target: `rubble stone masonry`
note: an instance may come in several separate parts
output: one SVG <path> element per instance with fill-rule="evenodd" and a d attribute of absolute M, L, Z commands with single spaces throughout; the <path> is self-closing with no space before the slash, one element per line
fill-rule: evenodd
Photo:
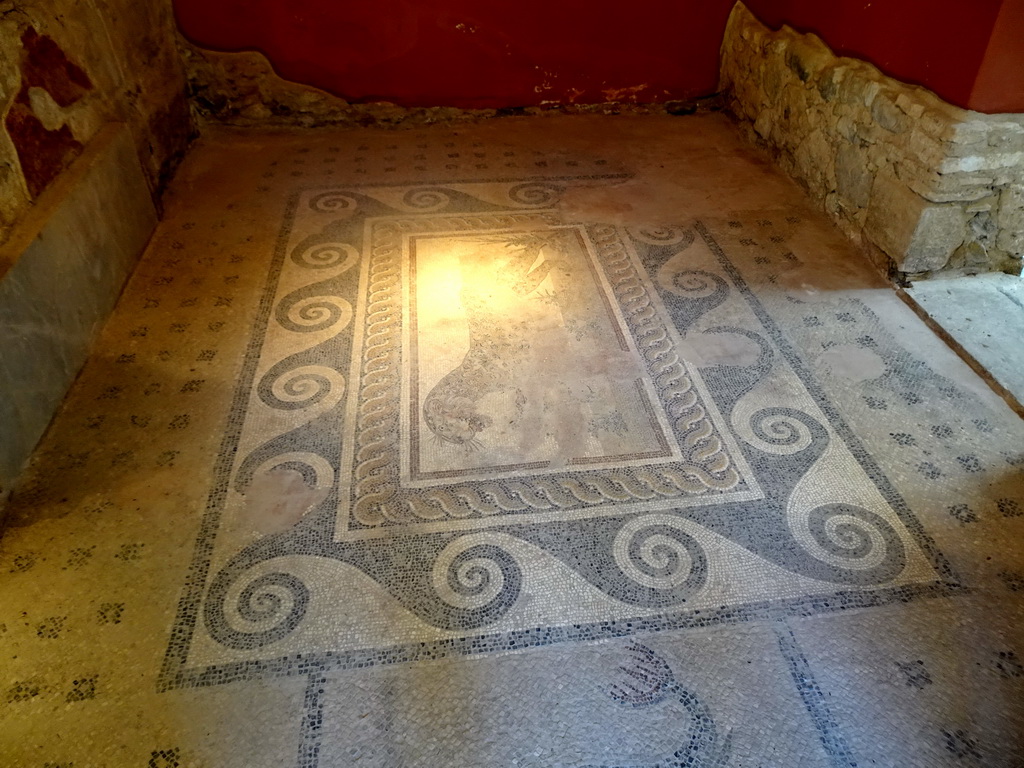
<path fill-rule="evenodd" d="M 906 277 L 921 278 L 937 273 L 1020 272 L 1024 250 L 1024 114 L 983 114 L 950 105 L 926 89 L 889 78 L 868 62 L 836 56 L 815 34 L 802 35 L 787 27 L 774 32 L 759 22 L 742 3 L 737 3 L 729 21 L 722 49 L 721 88 L 728 109 L 738 120 L 749 139 L 767 148 L 848 235 L 860 242 L 880 267 Z"/>

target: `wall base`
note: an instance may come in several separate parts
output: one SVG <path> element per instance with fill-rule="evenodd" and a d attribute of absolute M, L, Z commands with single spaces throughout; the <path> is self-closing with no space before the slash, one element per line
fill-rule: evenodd
<path fill-rule="evenodd" d="M 87 357 L 89 347 L 114 305 L 124 283 L 156 226 L 156 214 L 129 131 L 124 124 L 111 124 L 100 130 L 73 165 L 43 194 L 0 251 L 0 391 L 5 394 L 0 400 L 0 500 L 4 499 Z"/>

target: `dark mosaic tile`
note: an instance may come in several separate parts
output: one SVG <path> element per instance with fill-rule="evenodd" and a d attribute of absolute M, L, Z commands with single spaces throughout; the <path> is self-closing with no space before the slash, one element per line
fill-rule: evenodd
<path fill-rule="evenodd" d="M 940 731 L 945 740 L 946 750 L 959 759 L 972 758 L 979 760 L 983 758 L 982 752 L 977 741 L 961 728 L 953 731 Z"/>
<path fill-rule="evenodd" d="M 184 765 L 182 756 L 179 748 L 172 748 L 170 749 L 160 749 L 152 751 L 147 764 L 147 768 L 180 768 Z"/>
<path fill-rule="evenodd" d="M 966 504 L 958 504 L 947 507 L 948 513 L 962 523 L 970 523 L 977 522 L 979 516 Z"/>
<path fill-rule="evenodd" d="M 917 444 L 916 438 L 912 435 L 907 433 L 890 433 L 890 437 L 898 444 L 902 446 L 913 446 Z"/>
<path fill-rule="evenodd" d="M 70 703 L 79 702 L 94 699 L 97 693 L 96 688 L 98 676 L 94 675 L 79 678 L 72 681 L 71 687 L 65 697 L 65 702 Z"/>
<path fill-rule="evenodd" d="M 83 567 L 89 563 L 95 553 L 96 545 L 91 545 L 87 547 L 81 547 L 72 549 L 69 554 L 63 570 L 72 569 L 78 569 Z"/>
<path fill-rule="evenodd" d="M 906 686 L 920 690 L 925 688 L 933 684 L 932 677 L 921 659 L 910 662 L 895 662 L 897 667 L 903 675 Z"/>
<path fill-rule="evenodd" d="M 23 573 L 29 571 L 39 562 L 43 559 L 37 553 L 29 552 L 25 552 L 16 554 L 10 557 L 10 564 L 8 569 L 10 573 Z"/>
<path fill-rule="evenodd" d="M 996 503 L 998 509 L 1001 515 L 1005 517 L 1018 517 L 1024 514 L 1024 509 L 1022 509 L 1020 502 L 1015 499 L 1007 498 L 999 498 Z"/>
<path fill-rule="evenodd" d="M 993 654 L 992 663 L 993 668 L 1005 679 L 1011 679 L 1024 677 L 1024 666 L 1013 651 L 998 651 Z"/>
<path fill-rule="evenodd" d="M 109 624 L 119 624 L 121 623 L 126 604 L 121 602 L 108 602 L 100 604 L 97 613 L 98 623 L 102 625 Z"/>
<path fill-rule="evenodd" d="M 977 457 L 972 455 L 957 456 L 957 461 L 965 472 L 973 473 L 982 471 L 982 467 L 981 463 Z"/>
<path fill-rule="evenodd" d="M 67 621 L 68 616 L 52 616 L 44 619 L 36 625 L 35 630 L 37 637 L 44 639 L 59 639 Z"/>
<path fill-rule="evenodd" d="M 1024 573 L 1003 571 L 998 574 L 999 577 L 1010 590 L 1016 592 L 1024 592 Z"/>
<path fill-rule="evenodd" d="M 6 691 L 5 698 L 8 703 L 18 703 L 28 701 L 40 695 L 44 692 L 44 688 L 42 684 L 35 681 L 15 681 Z"/>
<path fill-rule="evenodd" d="M 162 452 L 158 455 L 155 461 L 156 466 L 161 467 L 173 467 L 177 457 L 181 455 L 180 451 L 171 450 Z"/>
<path fill-rule="evenodd" d="M 125 543 L 120 546 L 114 557 L 125 562 L 131 562 L 141 560 L 145 543 Z"/>

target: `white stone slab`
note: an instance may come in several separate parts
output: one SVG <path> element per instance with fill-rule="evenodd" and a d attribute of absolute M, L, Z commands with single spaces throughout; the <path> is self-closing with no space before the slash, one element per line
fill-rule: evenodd
<path fill-rule="evenodd" d="M 1020 401 L 1024 401 L 1024 277 L 997 273 L 975 276 L 917 282 L 908 292 L 916 302 L 1002 385 Z"/>

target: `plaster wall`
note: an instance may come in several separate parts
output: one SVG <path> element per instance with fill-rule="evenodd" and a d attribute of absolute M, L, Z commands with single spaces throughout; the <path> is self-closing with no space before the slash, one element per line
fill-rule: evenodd
<path fill-rule="evenodd" d="M 862 0 L 747 0 L 746 5 L 755 16 L 773 30 L 787 25 L 802 33 L 815 33 L 838 55 L 869 61 L 891 78 L 930 89 L 944 100 L 961 107 L 986 112 L 1024 112 L 1024 88 L 1013 84 L 1014 70 L 1024 73 L 1024 46 L 1020 41 L 1024 28 L 1019 19 L 1024 0 L 973 0 L 970 4 L 959 0 L 888 0 L 879 3 Z M 989 53 L 1000 56 L 1005 77 L 978 82 L 979 73 L 994 62 Z M 1016 34 L 1012 25 L 1017 18 Z"/>
<path fill-rule="evenodd" d="M 1024 112 L 1024 0 L 1004 0 L 972 90 L 970 107 L 984 112 Z"/>
<path fill-rule="evenodd" d="M 200 82 L 199 95 L 214 105 L 209 111 L 234 116 L 252 103 L 237 108 L 240 66 L 249 79 L 270 68 L 285 80 L 314 87 L 348 103 L 390 102 L 406 107 L 506 108 L 547 104 L 648 103 L 703 97 L 715 93 L 719 48 L 732 0 L 643 0 L 630 4 L 595 4 L 576 0 L 553 3 L 531 0 L 480 3 L 467 0 L 441 0 L 427 4 L 401 0 L 381 0 L 375 3 L 314 0 L 298 4 L 277 0 L 172 0 L 182 31 L 195 47 L 193 80 Z M 988 73 L 998 69 L 1024 71 L 1024 49 L 1019 45 L 1023 0 L 976 0 L 968 9 L 961 0 L 828 0 L 749 0 L 752 11 L 774 29 L 784 24 L 821 36 L 837 53 L 870 61 L 891 77 L 927 87 L 957 106 L 990 112 L 1024 111 L 1024 89 Z M 213 51 L 266 56 L 266 61 L 218 60 Z M 275 98 L 267 104 L 271 110 L 289 99 Z M 323 105 L 327 102 L 307 94 L 306 98 Z"/>
<path fill-rule="evenodd" d="M 319 88 L 350 102 L 388 101 L 407 107 L 451 106 L 472 109 L 541 105 L 546 103 L 655 102 L 704 96 L 716 91 L 719 41 L 733 0 L 644 0 L 630 4 L 596 4 L 575 0 L 553 3 L 542 0 L 501 1 L 485 3 L 457 0 L 417 3 L 406 0 L 380 0 L 374 3 L 315 0 L 300 4 L 271 0 L 174 0 L 176 14 L 186 38 L 203 48 L 231 52 L 252 50 L 264 53 L 280 77 Z"/>
<path fill-rule="evenodd" d="M 184 70 L 175 43 L 175 28 L 169 3 L 126 0 L 55 0 L 0 1 L 0 113 L 4 122 L 0 135 L 0 243 L 7 238 L 13 225 L 108 122 L 122 122 L 127 128 L 151 195 L 160 192 L 184 151 L 193 132 L 191 113 L 185 94 Z"/>

